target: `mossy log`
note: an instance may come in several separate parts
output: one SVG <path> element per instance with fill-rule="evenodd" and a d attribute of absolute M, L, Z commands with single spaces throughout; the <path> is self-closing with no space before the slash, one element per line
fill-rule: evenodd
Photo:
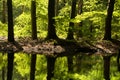
<path fill-rule="evenodd" d="M 7 41 L 6 39 L 2 39 L 0 38 L 1 39 L 0 42 L 0 52 L 4 53 L 8 53 L 12 51 L 12 52 L 16 53 L 21 52 L 29 54 L 42 54 L 42 55 L 58 57 L 64 56 L 75 55 L 79 53 L 86 54 L 84 53 L 89 54 L 97 54 L 105 56 L 109 56 L 116 55 L 119 51 L 119 43 L 114 43 L 117 41 L 112 41 L 104 40 L 97 42 L 93 44 L 91 44 L 91 43 L 87 41 L 83 41 L 79 42 L 71 40 L 65 40 L 61 39 L 53 40 L 54 39 L 46 40 L 39 39 L 37 40 L 33 40 L 29 38 L 24 38 L 16 39 L 16 42 L 12 42 L 12 43 Z"/>
<path fill-rule="evenodd" d="M 83 45 L 82 43 L 82 45 L 76 42 L 77 41 L 73 41 L 61 40 L 62 39 L 56 40 L 40 40 L 24 39 L 26 40 L 22 39 L 18 39 L 20 40 L 16 40 L 16 42 L 10 43 L 12 42 L 8 42 L 5 40 L 1 40 L 0 43 L 0 52 L 7 53 L 13 51 L 15 53 L 21 52 L 31 54 L 42 54 L 48 56 L 54 56 L 58 57 L 61 56 L 74 55 L 80 52 L 85 53 L 90 53 L 88 54 L 94 53 L 97 51 L 89 46 Z"/>

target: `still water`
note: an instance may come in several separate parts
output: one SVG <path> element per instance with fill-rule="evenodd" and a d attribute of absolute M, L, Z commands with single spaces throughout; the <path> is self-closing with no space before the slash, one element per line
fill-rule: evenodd
<path fill-rule="evenodd" d="M 104 80 L 104 76 L 103 73 L 104 69 L 103 65 L 104 61 L 103 62 L 103 57 L 99 55 L 82 55 L 78 54 L 80 55 L 73 56 L 73 63 L 72 68 L 73 66 L 73 71 L 71 72 L 68 71 L 68 68 L 67 57 L 58 57 L 56 60 L 55 64 L 55 68 L 53 72 L 54 74 L 54 78 L 53 76 L 52 80 L 70 80 L 68 79 L 77 80 Z M 13 80 L 30 80 L 30 70 L 31 56 L 30 54 L 20 53 L 16 53 L 14 56 L 14 61 L 13 76 Z M 45 56 L 43 55 L 37 55 L 36 68 L 35 76 L 35 80 L 46 80 L 47 74 L 47 60 Z M 111 57 L 110 64 L 110 80 L 120 80 L 120 74 L 117 69 L 116 57 Z M 0 55 L 0 80 L 2 80 L 2 76 L 4 73 L 4 77 L 6 80 L 7 70 L 7 54 L 2 55 L 2 52 Z"/>

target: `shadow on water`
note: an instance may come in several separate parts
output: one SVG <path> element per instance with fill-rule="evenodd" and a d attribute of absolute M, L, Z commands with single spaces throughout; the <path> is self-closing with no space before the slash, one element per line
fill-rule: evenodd
<path fill-rule="evenodd" d="M 0 76 L 3 76 L 2 75 L 2 67 L 4 66 L 5 70 L 6 68 L 5 75 L 5 80 L 7 79 L 7 76 L 9 77 L 8 78 L 11 78 L 12 72 L 13 69 L 13 73 L 12 80 L 30 80 L 30 77 L 31 79 L 32 80 L 104 80 L 104 78 L 107 80 L 119 80 L 120 78 L 119 76 L 120 74 L 117 69 L 117 67 L 116 56 L 112 57 L 113 58 L 108 57 L 104 57 L 99 55 L 90 55 L 92 56 L 84 55 L 76 55 L 72 57 L 72 67 L 69 64 L 68 63 L 68 57 L 57 57 L 59 58 L 53 57 L 47 57 L 43 55 L 35 55 L 31 56 L 30 54 L 20 53 L 14 53 L 16 54 L 9 53 L 4 55 L 3 56 L 1 52 L 0 57 Z M 31 62 L 32 59 L 37 59 L 33 62 Z M 12 59 L 14 56 L 14 61 L 12 64 L 13 59 Z M 0 80 L 3 80 L 2 77 L 0 77 Z M 8 66 L 10 67 L 7 67 L 7 63 L 9 63 Z M 70 71 L 68 70 L 71 69 L 72 68 L 72 70 L 73 71 Z M 9 55 L 9 58 L 7 58 L 7 55 Z M 30 76 L 31 74 L 33 78 L 31 78 Z M 32 65 L 31 65 L 32 63 L 36 63 Z M 7 60 L 9 61 L 11 62 L 7 62 Z M 70 66 L 70 68 L 68 67 Z M 8 72 L 7 70 L 8 68 Z M 10 74 L 8 75 L 6 74 Z"/>

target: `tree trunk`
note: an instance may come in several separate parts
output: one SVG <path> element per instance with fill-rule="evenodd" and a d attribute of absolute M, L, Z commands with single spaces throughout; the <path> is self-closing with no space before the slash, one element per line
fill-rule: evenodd
<path fill-rule="evenodd" d="M 37 39 L 37 33 L 36 20 L 36 0 L 32 0 L 31 3 L 31 17 L 32 29 L 32 38 L 33 40 Z"/>
<path fill-rule="evenodd" d="M 36 0 L 32 0 L 31 3 L 31 16 L 32 30 L 32 40 L 37 40 L 37 32 L 36 19 Z M 35 69 L 36 65 L 36 54 L 32 54 L 31 57 L 31 65 L 30 69 L 31 67 L 30 72 L 30 80 L 34 80 L 35 78 L 35 73 L 36 67 Z"/>
<path fill-rule="evenodd" d="M 83 0 L 78 0 L 78 14 L 81 15 L 82 13 L 83 4 Z M 78 29 L 77 36 L 78 39 L 82 37 L 83 35 L 82 30 L 80 29 Z M 81 23 L 78 23 L 79 28 L 81 28 L 83 23 L 84 22 L 79 22 Z"/>
<path fill-rule="evenodd" d="M 51 80 L 51 79 L 54 75 L 54 69 L 56 58 L 52 57 L 47 57 L 47 80 Z"/>
<path fill-rule="evenodd" d="M 114 6 L 115 0 L 108 0 L 108 7 L 106 20 L 105 25 L 105 29 L 104 40 L 110 40 L 111 38 L 111 27 L 112 15 L 114 10 Z"/>
<path fill-rule="evenodd" d="M 93 35 L 92 37 L 93 27 L 93 26 L 94 25 L 90 24 L 90 29 L 89 27 L 90 33 L 89 39 L 90 37 L 92 39 Z"/>
<path fill-rule="evenodd" d="M 7 71 L 7 80 L 12 80 L 13 70 L 13 65 L 14 59 L 14 55 L 13 51 L 12 51 L 8 53 L 8 58 L 7 62 L 8 60 Z"/>
<path fill-rule="evenodd" d="M 82 12 L 83 4 L 83 0 L 78 0 L 78 14 L 81 14 Z"/>
<path fill-rule="evenodd" d="M 74 24 L 75 23 L 71 22 L 70 21 L 69 26 L 68 32 L 67 39 L 70 40 L 74 39 L 73 34 L 73 30 Z M 68 66 L 68 72 L 73 72 L 73 57 L 72 56 L 68 56 L 67 58 Z M 76 0 L 72 0 L 72 4 L 71 13 L 71 19 L 75 18 L 76 12 Z"/>
<path fill-rule="evenodd" d="M 2 18 L 2 22 L 5 23 L 6 23 L 6 2 L 7 1 L 3 0 L 3 9 L 2 14 L 3 14 Z"/>
<path fill-rule="evenodd" d="M 104 76 L 105 80 L 110 80 L 110 56 L 103 56 L 104 64 Z"/>
<path fill-rule="evenodd" d="M 14 35 L 13 22 L 13 17 L 12 4 L 12 0 L 7 0 L 8 16 L 8 41 L 14 43 Z M 13 71 L 13 64 L 14 58 L 14 54 L 13 50 L 9 52 L 8 55 L 8 60 L 7 73 L 7 80 L 12 80 L 12 76 L 13 74 L 12 75 Z"/>
<path fill-rule="evenodd" d="M 55 16 L 58 16 L 58 10 L 59 4 L 59 0 L 56 0 L 55 5 Z"/>
<path fill-rule="evenodd" d="M 75 23 L 71 22 L 70 21 L 69 26 L 68 32 L 67 39 L 74 39 L 73 34 L 73 30 L 74 24 Z M 71 19 L 75 18 L 76 14 L 76 0 L 72 0 L 72 4 L 71 13 Z"/>
<path fill-rule="evenodd" d="M 6 23 L 6 2 L 7 1 L 3 0 L 3 8 L 2 15 L 3 13 L 2 19 L 2 23 Z M 2 80 L 5 80 L 5 74 L 6 70 L 5 69 L 5 65 L 3 65 L 2 70 Z M 2 56 L 4 56 L 4 53 L 2 53 Z"/>
<path fill-rule="evenodd" d="M 56 34 L 55 25 L 55 18 L 54 20 L 55 14 L 55 4 L 56 0 L 49 0 L 48 5 L 48 30 L 47 39 L 54 39 L 58 38 Z"/>
<path fill-rule="evenodd" d="M 8 41 L 10 42 L 14 42 L 14 34 L 13 21 L 13 17 L 12 4 L 12 0 L 7 0 L 7 4 L 8 12 Z"/>

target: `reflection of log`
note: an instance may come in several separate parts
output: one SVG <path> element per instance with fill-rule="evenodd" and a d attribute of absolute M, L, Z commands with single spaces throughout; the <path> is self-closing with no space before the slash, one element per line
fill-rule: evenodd
<path fill-rule="evenodd" d="M 67 58 L 68 66 L 68 70 L 69 72 L 73 72 L 73 56 L 68 56 Z"/>
<path fill-rule="evenodd" d="M 83 56 L 81 55 L 76 55 L 75 58 L 75 70 L 76 72 L 80 72 L 82 68 L 81 69 L 82 59 Z"/>
<path fill-rule="evenodd" d="M 36 65 L 36 54 L 32 54 L 31 57 L 31 65 L 30 69 L 31 67 L 30 74 L 30 80 L 34 80 L 35 78 L 35 71 L 36 67 L 35 69 Z"/>
<path fill-rule="evenodd" d="M 56 58 L 55 57 L 51 57 L 47 56 L 47 80 L 51 80 L 51 79 L 54 75 L 54 70 L 55 62 Z"/>
<path fill-rule="evenodd" d="M 104 76 L 105 80 L 110 80 L 110 56 L 103 56 L 104 64 Z"/>
<path fill-rule="evenodd" d="M 120 56 L 120 49 L 117 57 L 117 59 L 118 71 L 120 71 L 120 64 L 119 60 Z"/>
<path fill-rule="evenodd" d="M 14 53 L 12 51 L 8 53 L 8 60 L 7 73 L 7 80 L 12 80 L 13 67 L 14 57 Z"/>

